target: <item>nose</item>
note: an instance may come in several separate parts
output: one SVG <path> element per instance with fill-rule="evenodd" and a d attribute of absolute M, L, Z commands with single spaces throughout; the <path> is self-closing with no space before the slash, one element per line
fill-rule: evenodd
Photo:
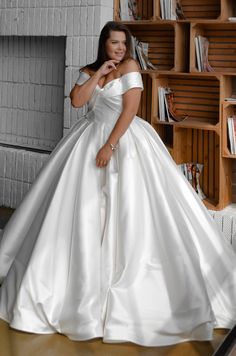
<path fill-rule="evenodd" d="M 125 44 L 123 42 L 119 42 L 119 48 L 120 50 L 124 50 L 125 48 Z"/>

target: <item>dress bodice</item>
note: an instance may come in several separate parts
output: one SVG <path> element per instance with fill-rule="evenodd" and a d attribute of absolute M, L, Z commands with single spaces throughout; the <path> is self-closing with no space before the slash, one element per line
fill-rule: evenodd
<path fill-rule="evenodd" d="M 123 105 L 122 96 L 127 90 L 134 88 L 139 88 L 143 89 L 143 86 L 141 74 L 138 72 L 130 72 L 125 74 L 118 78 L 114 79 L 109 82 L 102 88 L 98 85 L 96 87 L 88 104 L 88 113 L 87 117 L 94 120 L 98 122 L 104 122 L 112 124 L 116 121 L 120 114 L 122 110 Z M 80 72 L 80 75 L 76 83 L 76 84 L 81 85 L 87 81 L 90 77 L 86 72 Z"/>

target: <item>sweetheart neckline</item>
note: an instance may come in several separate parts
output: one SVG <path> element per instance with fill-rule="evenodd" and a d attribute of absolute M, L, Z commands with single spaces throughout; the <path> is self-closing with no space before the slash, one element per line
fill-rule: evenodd
<path fill-rule="evenodd" d="M 106 83 L 102 88 L 98 83 L 96 86 L 97 87 L 101 90 L 103 90 L 106 86 L 112 82 L 122 78 L 127 75 L 133 73 L 139 73 L 140 75 L 140 72 L 134 71 L 133 72 L 129 72 L 124 74 L 121 76 L 117 78 L 115 78 Z M 91 76 L 86 72 L 81 72 L 84 73 L 90 77 L 91 79 Z"/>

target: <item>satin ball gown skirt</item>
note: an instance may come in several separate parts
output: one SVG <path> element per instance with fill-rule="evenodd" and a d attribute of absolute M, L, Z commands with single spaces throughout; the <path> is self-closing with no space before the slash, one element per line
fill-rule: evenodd
<path fill-rule="evenodd" d="M 192 340 L 210 340 L 215 327 L 232 328 L 236 319 L 236 263 L 233 249 L 217 229 L 210 215 L 190 185 L 175 164 L 159 137 L 150 125 L 136 116 L 125 134 L 121 137 L 118 148 L 105 169 L 96 168 L 95 158 L 99 149 L 106 141 L 122 109 L 122 94 L 135 87 L 142 88 L 141 74 L 132 72 L 110 82 L 103 88 L 97 86 L 89 104 L 87 115 L 79 120 L 57 146 L 21 204 L 15 212 L 4 230 L 0 246 L 0 269 L 2 284 L 0 292 L 0 317 L 8 322 L 13 328 L 34 333 L 63 333 L 73 340 L 85 340 L 100 337 L 106 342 L 123 342 L 128 341 L 147 346 L 162 346 Z M 89 76 L 82 72 L 77 83 L 82 84 Z"/>

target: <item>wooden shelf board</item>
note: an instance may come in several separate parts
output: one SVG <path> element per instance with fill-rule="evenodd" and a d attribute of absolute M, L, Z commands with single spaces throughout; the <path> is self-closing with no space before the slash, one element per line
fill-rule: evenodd
<path fill-rule="evenodd" d="M 226 100 L 223 100 L 223 104 L 226 109 L 228 106 L 235 106 L 236 105 L 236 101 L 235 100 L 229 101 L 231 100 L 224 101 Z"/>
<path fill-rule="evenodd" d="M 236 154 L 232 154 L 228 153 L 230 154 L 224 154 L 221 156 L 225 158 L 236 159 Z"/>
<path fill-rule="evenodd" d="M 156 124 L 163 125 L 172 125 L 177 127 L 186 128 L 197 129 L 211 131 L 219 132 L 219 123 L 218 123 L 214 125 L 207 122 L 200 121 L 196 119 L 192 118 L 187 119 L 181 122 L 174 122 L 160 121 L 155 118 L 154 121 L 155 119 Z"/>
<path fill-rule="evenodd" d="M 203 200 L 204 205 L 205 205 L 208 210 L 220 210 L 218 206 L 218 202 L 211 200 L 207 198 Z"/>

